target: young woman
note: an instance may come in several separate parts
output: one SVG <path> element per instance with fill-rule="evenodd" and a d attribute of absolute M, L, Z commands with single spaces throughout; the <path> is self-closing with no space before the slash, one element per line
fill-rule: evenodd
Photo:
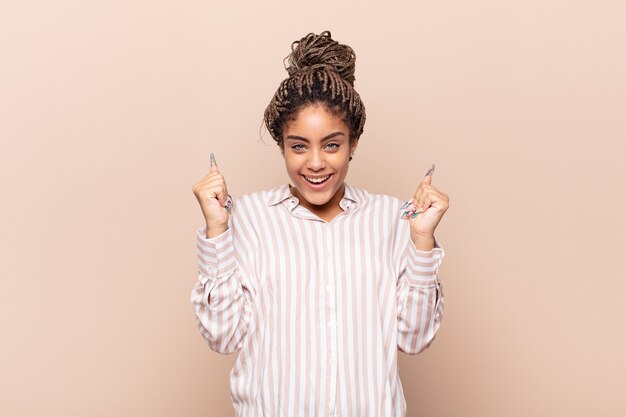
<path fill-rule="evenodd" d="M 287 70 L 290 76 L 281 83 L 265 112 L 265 124 L 282 152 L 290 182 L 271 189 L 248 194 L 232 200 L 228 194 L 226 182 L 212 156 L 211 172 L 192 187 L 207 223 L 197 231 L 199 276 L 191 294 L 200 332 L 214 351 L 224 354 L 240 351 L 230 375 L 231 396 L 237 416 L 347 416 L 398 417 L 406 415 L 406 403 L 397 368 L 397 349 L 417 355 L 431 344 L 439 327 L 444 307 L 442 287 L 437 274 L 445 252 L 433 234 L 449 204 L 448 196 L 432 185 L 432 168 L 420 182 L 412 199 L 406 203 L 390 195 L 374 194 L 344 182 L 365 121 L 365 108 L 353 86 L 355 54 L 349 46 L 337 43 L 327 30 L 319 35 L 310 34 L 293 43 Z"/>

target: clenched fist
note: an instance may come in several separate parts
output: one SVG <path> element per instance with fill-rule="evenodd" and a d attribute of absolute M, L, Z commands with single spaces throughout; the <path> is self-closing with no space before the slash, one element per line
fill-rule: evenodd
<path fill-rule="evenodd" d="M 219 170 L 213 154 L 211 152 L 211 165 L 209 173 L 191 188 L 200 205 L 206 222 L 207 230 L 206 234 L 208 239 L 222 233 L 228 229 L 228 221 L 232 207 L 232 201 L 228 193 L 226 183 L 224 177 Z"/>

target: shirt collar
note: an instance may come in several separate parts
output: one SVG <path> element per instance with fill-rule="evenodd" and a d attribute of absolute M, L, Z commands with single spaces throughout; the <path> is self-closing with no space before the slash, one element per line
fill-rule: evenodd
<path fill-rule="evenodd" d="M 289 183 L 286 183 L 267 191 L 266 198 L 266 202 L 268 206 L 272 206 L 292 197 L 295 201 L 299 200 L 291 194 Z M 339 205 L 345 210 L 346 208 L 347 200 L 358 204 L 360 200 L 354 187 L 344 181 L 345 188 L 344 189 L 344 196 Z"/>

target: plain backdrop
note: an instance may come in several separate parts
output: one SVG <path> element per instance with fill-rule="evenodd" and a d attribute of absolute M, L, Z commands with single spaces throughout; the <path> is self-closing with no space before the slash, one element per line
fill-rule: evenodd
<path fill-rule="evenodd" d="M 431 163 L 437 164 L 432 184 L 449 195 L 450 205 L 435 233 L 448 254 L 440 271 L 447 303 L 442 326 L 433 345 L 421 355 L 398 354 L 409 417 L 625 416 L 626 412 L 625 257 L 626 245 L 626 171 L 623 162 L 626 151 L 626 3 L 622 1 L 509 0 L 368 2 L 356 1 L 279 2 L 135 1 L 9 1 L 0 5 L 0 257 L 0 416 L 126 417 L 233 416 L 227 376 L 237 356 L 213 353 L 198 334 L 189 295 L 197 278 L 195 233 L 204 221 L 191 187 L 209 171 L 209 154 L 213 150 L 233 196 L 270 188 L 289 181 L 279 149 L 261 125 L 264 110 L 286 72 L 282 63 L 293 41 L 309 33 L 330 30 L 334 38 L 353 47 L 357 56 L 356 87 L 366 105 L 367 122 L 346 181 L 373 192 L 409 198 Z"/>

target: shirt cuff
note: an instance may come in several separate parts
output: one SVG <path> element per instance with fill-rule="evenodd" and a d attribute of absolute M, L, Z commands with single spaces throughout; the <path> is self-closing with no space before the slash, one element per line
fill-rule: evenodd
<path fill-rule="evenodd" d="M 426 251 L 417 249 L 411 239 L 409 245 L 407 259 L 407 272 L 406 277 L 409 285 L 417 287 L 431 288 L 438 284 L 438 274 L 439 268 L 445 255 L 445 252 L 439 241 L 435 238 L 435 243 L 433 249 Z"/>
<path fill-rule="evenodd" d="M 222 233 L 211 238 L 206 238 L 206 226 L 202 226 L 197 232 L 197 244 L 198 266 L 202 275 L 203 283 L 211 279 L 218 279 L 232 275 L 236 267 L 233 237 L 233 232 L 231 227 Z"/>

